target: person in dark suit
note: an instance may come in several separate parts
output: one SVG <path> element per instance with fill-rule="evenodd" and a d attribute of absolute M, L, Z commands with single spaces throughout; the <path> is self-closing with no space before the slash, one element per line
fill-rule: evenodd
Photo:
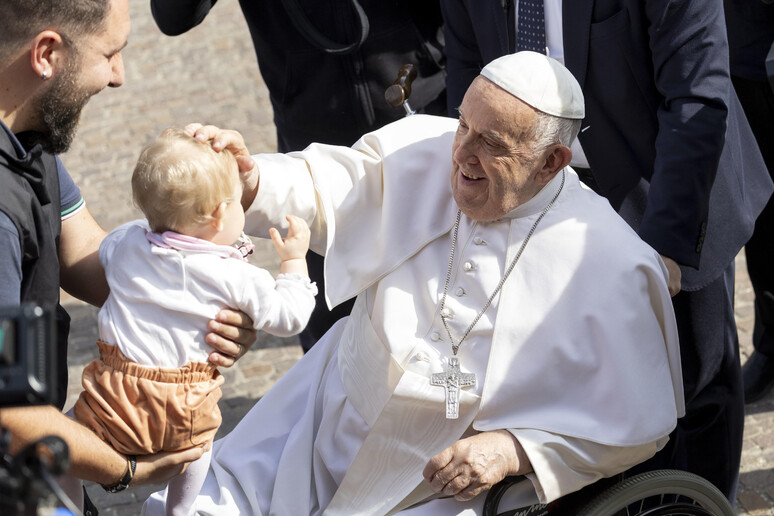
<path fill-rule="evenodd" d="M 774 51 L 774 3 L 770 0 L 724 0 L 730 51 L 730 67 L 732 80 L 770 174 L 774 174 L 774 87 L 769 83 L 765 64 L 768 54 Z M 745 247 L 748 273 L 755 293 L 755 323 L 753 333 L 754 351 L 743 366 L 744 395 L 746 404 L 764 398 L 774 385 L 774 270 L 772 266 L 774 254 L 774 201 L 770 200 L 756 222 L 755 231 Z"/>
<path fill-rule="evenodd" d="M 679 422 L 668 446 L 639 469 L 646 470 L 669 467 L 690 471 L 709 479 L 733 501 L 738 477 L 744 419 L 740 360 L 733 308 L 733 261 L 752 233 L 755 219 L 771 195 L 772 183 L 731 85 L 722 0 L 579 0 L 567 1 L 545 0 L 546 43 L 551 56 L 562 60 L 581 83 L 587 108 L 572 163 L 584 180 L 613 205 L 642 238 L 660 253 L 670 271 L 670 289 L 679 329 L 687 413 Z M 461 97 L 480 67 L 499 56 L 516 50 L 518 1 L 505 0 L 442 0 L 447 60 L 447 95 L 450 114 L 459 105 Z"/>
<path fill-rule="evenodd" d="M 441 34 L 442 19 L 438 0 L 398 0 L 387 2 L 380 0 L 240 0 L 240 5 L 252 37 L 261 73 L 269 91 L 277 131 L 278 151 L 284 153 L 303 149 L 313 142 L 352 146 L 362 135 L 404 116 L 404 111 L 390 106 L 384 98 L 385 89 L 397 78 L 399 68 L 406 63 L 415 65 L 417 72 L 410 104 L 419 112 L 440 115 L 445 113 L 445 78 Z M 167 35 L 179 35 L 202 23 L 218 0 L 150 0 L 152 14 L 159 28 Z M 349 313 L 354 301 L 348 301 L 328 311 L 323 295 L 318 295 L 315 310 L 308 326 L 301 335 L 301 345 L 307 352 L 337 319 Z M 321 257 L 311 252 L 306 256 L 311 276 L 322 292 L 324 283 Z"/>

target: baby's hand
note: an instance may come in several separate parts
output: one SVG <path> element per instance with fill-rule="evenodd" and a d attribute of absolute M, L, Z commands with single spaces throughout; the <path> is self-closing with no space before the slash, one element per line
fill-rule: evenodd
<path fill-rule="evenodd" d="M 286 217 L 289 223 L 289 227 L 287 236 L 284 240 L 275 228 L 270 228 L 270 235 L 276 250 L 282 261 L 297 259 L 304 259 L 309 247 L 310 237 L 310 231 L 306 221 L 296 216 L 290 215 Z"/>

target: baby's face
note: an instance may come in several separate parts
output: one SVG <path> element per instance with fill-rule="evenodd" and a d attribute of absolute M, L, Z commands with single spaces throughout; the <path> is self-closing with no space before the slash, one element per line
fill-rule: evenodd
<path fill-rule="evenodd" d="M 231 245 L 236 242 L 244 230 L 245 220 L 245 215 L 241 204 L 242 190 L 242 185 L 238 175 L 238 171 L 235 171 L 233 175 L 234 186 L 232 195 L 227 203 L 222 221 L 223 227 L 216 237 L 213 241 L 218 244 L 225 245 Z"/>

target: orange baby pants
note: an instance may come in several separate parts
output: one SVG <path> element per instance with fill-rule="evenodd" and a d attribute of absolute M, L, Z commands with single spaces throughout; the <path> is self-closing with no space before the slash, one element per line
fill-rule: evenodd
<path fill-rule="evenodd" d="M 151 454 L 163 451 L 177 451 L 204 444 L 212 440 L 222 420 L 218 404 L 224 379 L 214 365 L 207 363 L 191 362 L 180 368 L 159 368 L 142 366 L 127 359 L 116 346 L 98 340 L 100 359 L 90 363 L 83 372 L 82 384 L 84 389 L 74 407 L 75 418 L 90 428 L 102 439 L 120 453 L 135 455 Z"/>

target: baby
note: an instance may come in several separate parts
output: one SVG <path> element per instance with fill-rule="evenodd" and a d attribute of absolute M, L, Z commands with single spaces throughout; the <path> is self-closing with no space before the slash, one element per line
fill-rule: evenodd
<path fill-rule="evenodd" d="M 207 357 L 213 350 L 204 340 L 207 324 L 223 307 L 242 311 L 253 318 L 254 328 L 282 337 L 298 334 L 306 325 L 313 308 L 317 287 L 309 280 L 305 259 L 310 237 L 309 227 L 299 217 L 288 217 L 289 229 L 284 242 L 275 228 L 270 236 L 282 262 L 276 282 L 269 272 L 244 261 L 252 249 L 243 232 L 245 218 L 241 204 L 242 188 L 235 158 L 227 151 L 217 152 L 180 130 L 169 129 L 142 152 L 132 177 L 133 200 L 148 220 L 128 223 L 108 234 L 98 251 L 112 292 L 99 313 L 100 359 L 89 364 L 83 372 L 83 391 L 74 408 L 74 416 L 130 460 L 127 474 L 131 475 L 133 456 L 209 445 L 222 421 L 218 405 L 223 377 Z M 210 455 L 208 451 L 169 484 L 168 514 L 187 514 L 208 470 Z"/>

